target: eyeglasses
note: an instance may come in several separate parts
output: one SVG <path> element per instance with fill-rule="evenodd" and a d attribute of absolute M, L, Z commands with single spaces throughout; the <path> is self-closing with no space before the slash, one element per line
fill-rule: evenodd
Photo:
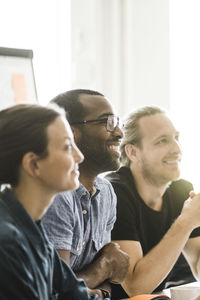
<path fill-rule="evenodd" d="M 123 128 L 123 125 L 121 120 L 119 116 L 114 115 L 110 115 L 106 118 L 100 119 L 86 120 L 78 122 L 70 123 L 70 125 L 93 123 L 105 123 L 107 131 L 112 132 L 113 132 L 118 125 L 119 128 Z"/>

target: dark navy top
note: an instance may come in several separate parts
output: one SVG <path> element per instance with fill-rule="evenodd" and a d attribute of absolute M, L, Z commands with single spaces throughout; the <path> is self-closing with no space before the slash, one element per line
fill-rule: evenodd
<path fill-rule="evenodd" d="M 73 272 L 62 259 L 59 258 L 53 246 L 48 240 L 40 222 L 34 222 L 17 199 L 13 195 L 11 190 L 7 189 L 0 194 L 0 299 L 5 300 L 9 299 L 20 300 L 45 300 L 54 299 L 65 300 L 63 299 L 77 300 L 100 299 L 95 295 L 91 297 L 87 294 L 87 289 L 83 280 L 77 279 Z"/>

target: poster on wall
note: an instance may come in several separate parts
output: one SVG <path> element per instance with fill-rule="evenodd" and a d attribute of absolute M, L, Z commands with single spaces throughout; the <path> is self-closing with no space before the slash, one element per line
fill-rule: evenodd
<path fill-rule="evenodd" d="M 14 104 L 23 103 L 37 103 L 37 95 L 34 74 L 32 61 L 33 55 L 33 51 L 31 50 L 20 49 L 8 48 L 0 47 L 0 110 L 5 108 Z"/>

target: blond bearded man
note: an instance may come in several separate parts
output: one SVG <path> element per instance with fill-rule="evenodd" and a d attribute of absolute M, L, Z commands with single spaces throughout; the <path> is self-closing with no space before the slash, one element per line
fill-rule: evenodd
<path fill-rule="evenodd" d="M 130 255 L 130 268 L 123 284 L 113 288 L 112 299 L 126 298 L 127 293 L 130 297 L 137 294 L 157 292 L 170 286 L 187 283 L 200 278 L 200 228 L 200 196 L 190 192 L 194 189 L 192 184 L 184 180 L 178 180 L 180 173 L 179 166 L 181 159 L 181 151 L 179 141 L 179 134 L 173 124 L 164 111 L 157 107 L 143 107 L 129 115 L 125 123 L 124 136 L 121 146 L 123 167 L 107 176 L 114 188 L 117 198 L 117 219 L 112 234 L 112 240 L 117 241 L 121 249 Z M 184 204 L 190 195 L 192 198 Z"/>

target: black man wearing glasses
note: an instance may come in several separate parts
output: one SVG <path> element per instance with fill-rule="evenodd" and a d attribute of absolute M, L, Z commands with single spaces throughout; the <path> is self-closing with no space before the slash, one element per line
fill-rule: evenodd
<path fill-rule="evenodd" d="M 100 290 L 103 299 L 109 296 L 110 287 L 109 282 L 120 283 L 125 279 L 129 264 L 129 259 L 127 255 L 119 249 L 118 244 L 111 242 L 111 233 L 116 217 L 116 197 L 110 183 L 105 179 L 98 176 L 101 173 L 118 169 L 120 164 L 120 143 L 123 136 L 122 130 L 122 125 L 119 117 L 115 115 L 112 105 L 102 94 L 95 91 L 87 90 L 72 90 L 59 95 L 51 101 L 65 109 L 67 118 L 74 134 L 76 144 L 84 155 L 84 161 L 79 165 L 80 175 L 80 185 L 78 189 L 74 191 L 68 191 L 58 194 L 53 204 L 47 212 L 43 220 L 44 225 L 50 240 L 54 245 L 60 255 L 72 268 L 75 272 L 77 276 L 84 279 L 89 288 Z"/>

